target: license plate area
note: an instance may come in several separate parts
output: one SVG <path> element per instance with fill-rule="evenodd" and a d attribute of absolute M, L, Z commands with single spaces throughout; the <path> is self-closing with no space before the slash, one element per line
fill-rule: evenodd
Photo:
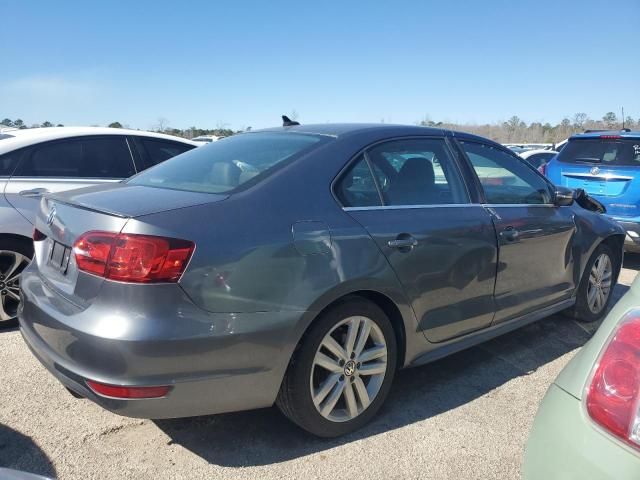
<path fill-rule="evenodd" d="M 66 275 L 68 269 L 71 252 L 71 248 L 64 245 L 54 240 L 53 243 L 48 260 L 48 265 L 53 268 L 57 270 L 64 275 Z"/>

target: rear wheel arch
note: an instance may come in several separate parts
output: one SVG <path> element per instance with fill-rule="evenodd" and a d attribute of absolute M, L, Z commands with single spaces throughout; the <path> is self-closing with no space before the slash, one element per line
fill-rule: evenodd
<path fill-rule="evenodd" d="M 0 234 L 0 244 L 5 243 L 18 242 L 21 244 L 31 252 L 31 257 L 33 257 L 33 239 L 22 235 L 16 234 L 6 233 L 8 234 Z"/>
<path fill-rule="evenodd" d="M 305 339 L 307 333 L 316 320 L 322 316 L 327 311 L 333 308 L 340 303 L 349 301 L 349 299 L 364 299 L 374 304 L 382 310 L 389 319 L 393 327 L 396 339 L 398 356 L 397 361 L 398 367 L 402 367 L 405 361 L 407 341 L 405 319 L 401 311 L 396 302 L 387 295 L 376 290 L 366 289 L 355 290 L 337 297 L 329 302 L 321 308 L 314 312 L 313 317 L 306 324 L 304 331 L 298 340 L 296 347 L 297 350 Z"/>

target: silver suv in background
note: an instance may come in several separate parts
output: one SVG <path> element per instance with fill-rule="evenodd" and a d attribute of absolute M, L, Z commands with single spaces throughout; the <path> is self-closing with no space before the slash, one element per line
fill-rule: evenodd
<path fill-rule="evenodd" d="M 19 301 L 19 286 L 20 274 L 33 256 L 32 234 L 34 221 L 41 196 L 45 193 L 52 193 L 99 184 L 117 182 L 147 168 L 198 146 L 195 142 L 172 136 L 142 131 L 108 128 L 87 127 L 61 127 L 3 131 L 0 137 L 0 328 L 15 323 Z"/>

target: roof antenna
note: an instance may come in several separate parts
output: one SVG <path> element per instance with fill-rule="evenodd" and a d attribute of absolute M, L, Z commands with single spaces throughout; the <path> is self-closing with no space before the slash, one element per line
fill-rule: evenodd
<path fill-rule="evenodd" d="M 300 123 L 296 121 L 291 120 L 288 116 L 284 115 L 282 115 L 283 125 L 283 127 L 287 127 L 300 125 Z"/>

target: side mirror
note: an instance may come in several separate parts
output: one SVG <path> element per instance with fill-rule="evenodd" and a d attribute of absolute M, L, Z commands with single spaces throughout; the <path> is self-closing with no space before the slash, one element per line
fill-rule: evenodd
<path fill-rule="evenodd" d="M 569 188 L 557 186 L 555 191 L 554 200 L 554 204 L 557 206 L 569 206 L 573 204 L 574 200 L 574 191 Z"/>

